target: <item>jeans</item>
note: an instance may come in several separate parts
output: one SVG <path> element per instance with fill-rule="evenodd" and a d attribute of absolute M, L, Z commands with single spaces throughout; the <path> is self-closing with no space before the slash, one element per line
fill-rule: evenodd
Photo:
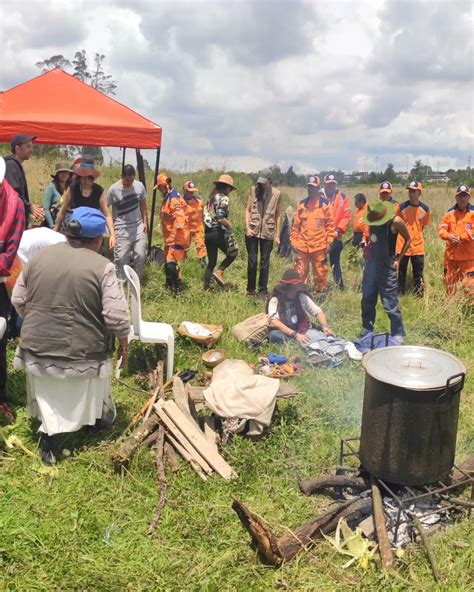
<path fill-rule="evenodd" d="M 343 241 L 340 239 L 335 239 L 329 252 L 329 261 L 330 265 L 333 270 L 333 276 L 335 284 L 341 289 L 345 288 L 344 287 L 342 273 L 340 262 L 341 253 L 343 249 Z"/>
<path fill-rule="evenodd" d="M 398 284 L 397 272 L 390 260 L 383 263 L 367 260 L 364 270 L 362 284 L 362 298 L 361 302 L 362 318 L 362 326 L 365 331 L 373 331 L 376 318 L 376 308 L 378 297 L 380 296 L 384 309 L 390 319 L 391 331 L 392 336 L 405 334 L 401 313 L 399 307 Z"/>
<path fill-rule="evenodd" d="M 259 292 L 267 293 L 268 289 L 268 284 L 270 260 L 271 252 L 273 248 L 273 240 L 260 238 L 246 235 L 245 239 L 248 256 L 247 283 L 247 292 L 255 292 L 256 286 L 257 267 L 258 257 L 258 250 L 260 249 L 259 284 Z"/>
<path fill-rule="evenodd" d="M 398 276 L 400 294 L 406 294 L 406 279 L 409 260 L 411 260 L 414 283 L 414 292 L 417 296 L 422 297 L 424 293 L 424 281 L 423 277 L 424 265 L 424 255 L 418 255 L 408 256 L 404 255 L 400 261 L 399 266 L 399 278 Z"/>
<path fill-rule="evenodd" d="M 220 265 L 218 269 L 223 271 L 232 264 L 236 257 L 237 256 L 228 256 L 224 235 L 224 231 L 220 227 L 210 229 L 206 228 L 205 237 L 205 242 L 208 258 L 208 264 L 205 271 L 204 280 L 204 287 L 208 289 L 214 269 L 217 263 L 218 251 L 220 250 L 227 255 Z"/>
<path fill-rule="evenodd" d="M 291 340 L 296 341 L 288 335 L 277 329 L 270 329 L 268 334 L 268 338 L 269 342 L 281 345 Z M 313 341 L 318 339 L 321 335 L 320 331 L 316 329 L 310 329 L 304 334 L 308 337 Z"/>
<path fill-rule="evenodd" d="M 146 254 L 146 244 L 144 231 L 142 222 L 137 227 L 124 227 L 120 226 L 115 228 L 116 242 L 114 252 L 114 257 L 118 278 L 123 281 L 125 280 L 124 269 L 124 265 L 131 265 L 141 280 L 143 277 Z"/>
<path fill-rule="evenodd" d="M 8 331 L 7 329 L 0 341 L 0 402 L 4 402 L 6 399 L 7 367 L 7 362 L 6 355 Z M 10 308 L 10 300 L 4 283 L 0 283 L 0 316 L 8 320 L 8 316 Z"/>

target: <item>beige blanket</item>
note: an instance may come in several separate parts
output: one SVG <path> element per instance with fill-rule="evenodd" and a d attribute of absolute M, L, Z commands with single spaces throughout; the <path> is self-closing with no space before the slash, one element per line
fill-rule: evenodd
<path fill-rule="evenodd" d="M 232 430 L 236 432 L 242 431 L 248 419 L 249 421 L 248 434 L 254 436 L 262 434 L 265 428 L 270 425 L 276 401 L 276 397 L 280 384 L 279 380 L 255 374 L 251 367 L 242 360 L 225 360 L 214 369 L 211 384 L 203 393 L 208 407 L 217 415 L 225 420 L 229 420 L 227 426 L 234 426 Z"/>

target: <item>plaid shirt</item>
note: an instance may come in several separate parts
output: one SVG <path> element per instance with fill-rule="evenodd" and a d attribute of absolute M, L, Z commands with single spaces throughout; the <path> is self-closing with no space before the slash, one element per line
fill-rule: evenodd
<path fill-rule="evenodd" d="M 22 200 L 18 198 L 17 212 L 15 217 L 15 221 L 8 233 L 4 242 L 0 256 L 0 277 L 6 277 L 10 275 L 10 269 L 13 263 L 17 253 L 25 226 L 25 208 Z"/>

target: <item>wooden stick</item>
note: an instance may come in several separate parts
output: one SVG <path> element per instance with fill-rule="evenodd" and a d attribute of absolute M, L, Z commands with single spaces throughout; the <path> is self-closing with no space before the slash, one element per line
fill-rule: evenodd
<path fill-rule="evenodd" d="M 196 423 L 190 411 L 188 399 L 188 395 L 185 389 L 185 387 L 181 379 L 177 375 L 173 379 L 173 386 L 172 388 L 173 398 L 176 404 L 182 413 L 192 422 L 196 424 L 196 427 L 200 427 Z"/>
<path fill-rule="evenodd" d="M 440 581 L 440 577 L 436 559 L 428 537 L 420 521 L 414 512 L 409 512 L 419 533 L 426 550 L 432 571 L 434 579 L 438 584 Z"/>
<path fill-rule="evenodd" d="M 162 387 L 161 385 L 158 385 L 155 390 L 152 397 L 149 399 L 149 403 L 143 419 L 143 421 L 146 421 L 149 417 L 153 409 L 153 406 L 157 399 L 162 393 L 163 392 Z"/>
<path fill-rule="evenodd" d="M 164 439 L 165 433 L 162 425 L 158 429 L 159 434 L 156 449 L 155 461 L 157 469 L 157 480 L 160 492 L 160 497 L 158 505 L 147 532 L 148 535 L 152 535 L 156 529 L 163 509 L 167 500 L 167 482 L 164 465 Z"/>
<path fill-rule="evenodd" d="M 374 523 L 378 542 L 379 552 L 381 557 L 383 569 L 392 569 L 394 566 L 394 560 L 388 536 L 383 508 L 382 496 L 380 490 L 377 480 L 371 475 L 371 486 Z"/>
<path fill-rule="evenodd" d="M 116 471 L 117 471 L 128 466 L 133 455 L 146 438 L 155 431 L 159 424 L 158 418 L 154 413 L 148 420 L 136 428 L 129 436 L 120 438 L 117 443 L 118 445 L 112 454 L 112 460 Z"/>
<path fill-rule="evenodd" d="M 312 479 L 303 479 L 299 481 L 299 487 L 301 492 L 307 495 L 311 495 L 324 489 L 338 487 L 346 487 L 360 490 L 364 490 L 366 487 L 366 481 L 361 477 L 352 477 L 344 475 L 321 475 Z"/>
<path fill-rule="evenodd" d="M 170 443 L 175 449 L 185 460 L 189 462 L 190 465 L 193 469 L 203 481 L 207 481 L 207 477 L 204 473 L 199 465 L 195 460 L 188 452 L 174 437 L 167 433 L 166 436 Z"/>
<path fill-rule="evenodd" d="M 180 462 L 178 457 L 173 446 L 169 442 L 165 442 L 164 446 L 164 450 L 167 460 L 172 472 L 175 473 L 179 471 L 180 467 Z"/>

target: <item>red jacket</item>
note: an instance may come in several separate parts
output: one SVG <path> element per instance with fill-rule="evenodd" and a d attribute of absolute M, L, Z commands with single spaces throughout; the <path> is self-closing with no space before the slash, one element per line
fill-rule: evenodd
<path fill-rule="evenodd" d="M 336 231 L 338 231 L 339 236 L 342 236 L 348 229 L 351 219 L 351 208 L 349 196 L 341 191 L 337 190 L 332 200 L 328 198 L 330 205 L 332 209 L 334 222 Z"/>

